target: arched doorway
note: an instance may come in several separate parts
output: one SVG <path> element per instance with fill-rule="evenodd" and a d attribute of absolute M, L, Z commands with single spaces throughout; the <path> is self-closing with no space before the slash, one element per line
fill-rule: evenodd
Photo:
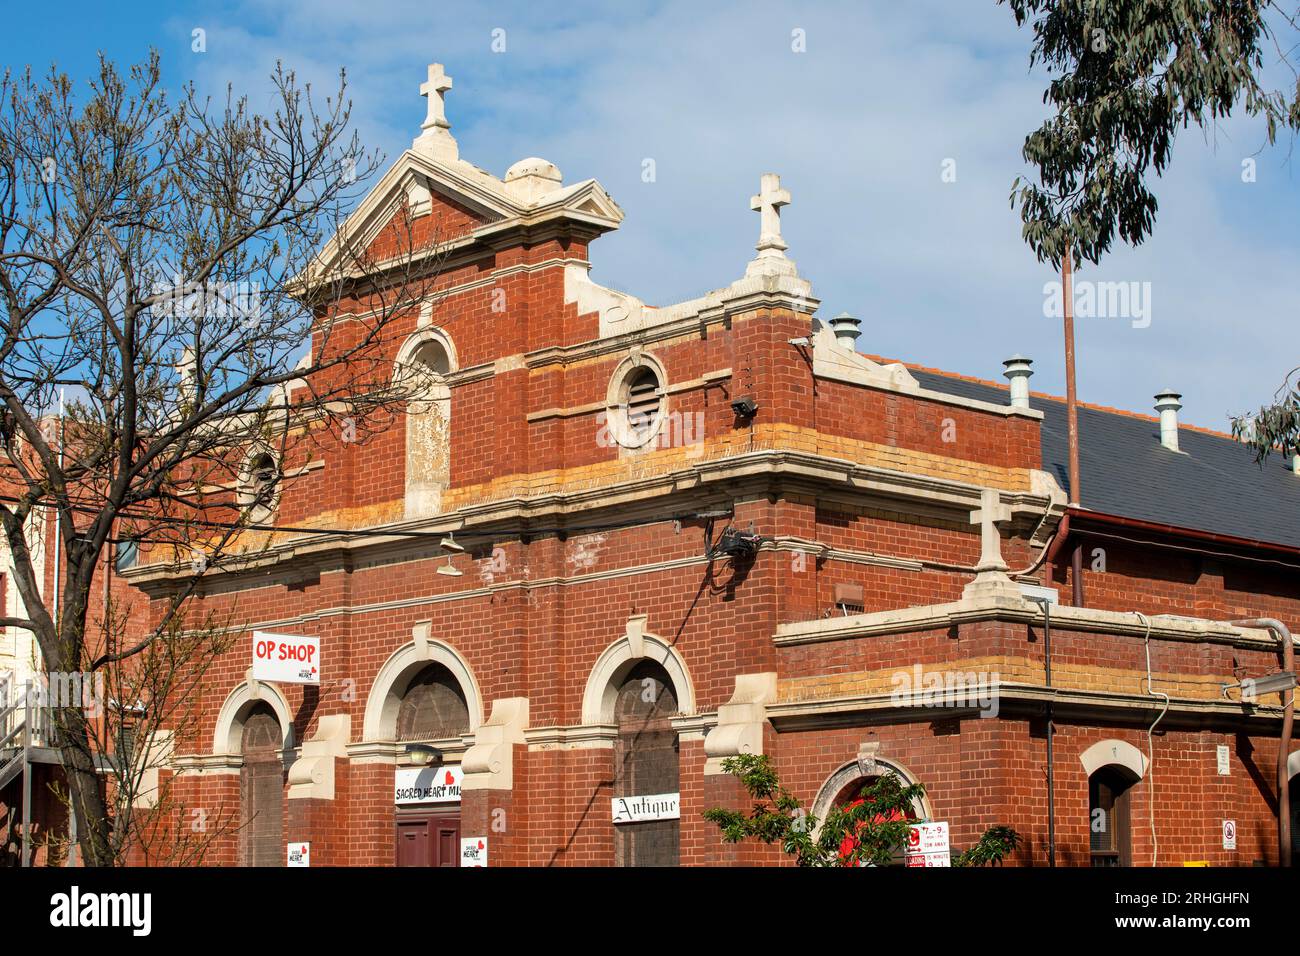
<path fill-rule="evenodd" d="M 279 719 L 274 710 L 264 701 L 252 705 L 243 719 L 240 741 L 242 764 L 240 771 L 241 817 L 239 863 L 244 866 L 284 866 L 283 809 L 284 793 L 283 736 Z"/>
<path fill-rule="evenodd" d="M 831 808 L 844 806 L 861 798 L 864 790 L 885 775 L 893 776 L 904 786 L 915 784 L 919 781 L 908 769 L 898 762 L 877 757 L 873 761 L 874 767 L 864 772 L 862 764 L 858 761 L 852 761 L 841 766 L 823 783 L 813 801 L 810 813 L 817 821 L 814 838 L 819 836 L 822 822 Z M 906 815 L 910 819 L 921 821 L 932 819 L 932 809 L 926 795 L 922 794 L 914 799 Z M 903 863 L 900 855 L 898 862 Z"/>
<path fill-rule="evenodd" d="M 1089 776 L 1089 808 L 1090 858 L 1092 867 L 1132 867 L 1131 790 L 1139 778 L 1131 769 L 1115 764 L 1109 764 L 1099 768 Z"/>
<path fill-rule="evenodd" d="M 395 865 L 402 867 L 456 867 L 459 863 L 460 820 L 460 767 L 436 765 L 402 768 L 397 771 L 395 826 Z M 395 739 L 399 742 L 419 743 L 433 749 L 435 742 L 460 737 L 470 731 L 470 708 L 459 682 L 449 668 L 433 661 L 414 673 L 401 691 L 396 713 Z"/>
<path fill-rule="evenodd" d="M 614 704 L 614 718 L 618 728 L 614 751 L 615 761 L 614 796 L 618 798 L 671 795 L 674 806 L 679 790 L 679 743 L 670 719 L 679 714 L 678 694 L 671 677 L 662 665 L 643 659 L 634 663 L 618 683 Z M 630 819 L 615 823 L 615 863 L 620 866 L 676 866 L 679 862 L 680 827 L 678 818 Z M 662 815 L 653 807 L 645 816 Z"/>

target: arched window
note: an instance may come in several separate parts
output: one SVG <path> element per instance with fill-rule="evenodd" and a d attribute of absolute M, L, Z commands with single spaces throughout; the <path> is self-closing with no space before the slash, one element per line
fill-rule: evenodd
<path fill-rule="evenodd" d="M 281 756 L 283 738 L 279 718 L 268 704 L 260 702 L 253 705 L 243 720 L 240 746 L 243 762 L 240 773 L 241 813 L 240 846 L 240 864 L 246 866 L 284 866 L 283 809 L 284 772 Z"/>
<path fill-rule="evenodd" d="M 449 342 L 434 332 L 427 332 L 409 342 L 399 357 L 396 378 L 400 388 L 407 397 L 406 420 L 406 457 L 405 486 L 406 516 L 413 517 L 432 515 L 440 512 L 442 492 L 450 485 L 450 426 L 451 412 L 450 391 L 444 379 L 453 369 L 454 361 Z"/>
<path fill-rule="evenodd" d="M 241 507 L 247 509 L 250 520 L 255 523 L 266 522 L 272 518 L 278 505 L 282 475 L 279 460 L 270 450 L 262 449 L 251 454 L 245 463 L 240 476 L 238 500 Z"/>
<path fill-rule="evenodd" d="M 1124 867 L 1132 865 L 1130 794 L 1132 786 L 1139 779 L 1132 771 L 1111 763 L 1098 769 L 1089 776 L 1089 817 L 1091 865 L 1095 867 Z"/>
<path fill-rule="evenodd" d="M 443 665 L 434 663 L 421 670 L 411 681 L 402 696 L 397 715 L 396 737 L 400 741 L 443 739 L 463 735 L 469 731 L 470 725 L 468 705 L 455 676 Z"/>
<path fill-rule="evenodd" d="M 679 713 L 678 697 L 670 676 L 663 666 L 648 660 L 640 660 L 626 673 L 618 687 L 614 703 L 614 716 L 619 729 L 615 749 L 615 797 L 626 797 L 679 793 L 679 744 L 670 719 Z M 654 819 L 635 822 L 622 822 L 615 825 L 615 862 L 621 866 L 676 866 L 679 861 L 679 819 Z"/>

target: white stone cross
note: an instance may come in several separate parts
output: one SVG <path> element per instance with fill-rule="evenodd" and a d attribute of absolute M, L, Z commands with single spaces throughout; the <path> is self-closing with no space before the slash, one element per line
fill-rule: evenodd
<path fill-rule="evenodd" d="M 450 130 L 450 125 L 446 118 L 444 94 L 453 87 L 452 78 L 446 74 L 443 65 L 438 62 L 428 65 L 428 80 L 419 87 L 421 95 L 427 97 L 427 116 L 421 128 L 426 130 L 436 127 Z"/>
<path fill-rule="evenodd" d="M 1007 571 L 1008 566 L 1003 559 L 1001 551 L 1001 535 L 997 525 L 1011 520 L 1011 510 L 1009 506 L 1001 504 L 999 492 L 995 489 L 984 489 L 981 493 L 981 508 L 971 512 L 970 523 L 981 525 L 981 556 L 976 568 L 977 572 L 992 571 Z"/>
<path fill-rule="evenodd" d="M 781 236 L 780 215 L 780 208 L 792 202 L 788 191 L 781 189 L 779 174 L 765 173 L 761 175 L 760 194 L 751 197 L 751 209 L 760 211 L 760 238 L 756 248 L 761 255 L 781 255 L 787 247 Z"/>

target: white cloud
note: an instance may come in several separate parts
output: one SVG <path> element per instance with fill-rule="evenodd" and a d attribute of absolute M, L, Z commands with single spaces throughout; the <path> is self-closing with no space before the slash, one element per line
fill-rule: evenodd
<path fill-rule="evenodd" d="M 628 212 L 622 230 L 593 245 L 594 277 L 657 303 L 681 299 L 730 282 L 752 255 L 758 221 L 747 205 L 761 172 L 778 171 L 794 199 L 783 215 L 791 253 L 831 314 L 846 309 L 864 318 L 863 349 L 968 374 L 997 378 L 1001 359 L 1018 350 L 1037 359 L 1036 389 L 1062 390 L 1060 324 L 1042 317 L 1042 284 L 1053 277 L 1020 240 L 1020 220 L 1007 201 L 1024 136 L 1043 117 L 1042 78 L 1027 75 L 1028 33 L 1017 30 L 1007 8 L 992 3 L 832 4 L 808 11 L 793 3 L 667 3 L 638 8 L 567 4 L 562 14 L 528 5 L 486 10 L 469 4 L 272 2 L 250 2 L 207 24 L 209 52 L 192 63 L 203 86 L 249 88 L 280 58 L 316 83 L 331 86 L 339 64 L 348 66 L 358 129 L 392 156 L 408 144 L 424 114 L 417 89 L 427 61 L 440 60 L 456 80 L 448 110 L 464 157 L 500 175 L 516 158 L 539 154 L 559 164 L 569 182 L 595 175 Z M 1121 247 L 1088 277 L 1152 282 L 1153 324 L 1140 330 L 1116 319 L 1079 323 L 1080 394 L 1088 400 L 1146 410 L 1156 389 L 1169 384 L 1185 392 L 1185 420 L 1222 428 L 1225 414 L 1263 401 L 1295 361 L 1295 211 L 1299 194 L 1279 148 L 1259 154 L 1259 182 L 1240 183 L 1240 159 L 1258 148 L 1259 128 L 1247 120 L 1220 129 L 1216 153 L 1193 131 L 1181 136 L 1171 174 L 1155 188 L 1161 203 L 1155 237 L 1137 251 Z M 506 30 L 507 53 L 490 52 L 492 29 Z M 806 30 L 807 53 L 791 52 L 791 30 Z M 940 163 L 956 160 L 957 183 L 940 182 Z M 641 162 L 656 159 L 657 182 L 641 183 Z"/>

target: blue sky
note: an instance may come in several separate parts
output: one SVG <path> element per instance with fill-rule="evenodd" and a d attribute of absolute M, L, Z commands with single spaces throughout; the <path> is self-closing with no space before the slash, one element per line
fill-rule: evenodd
<path fill-rule="evenodd" d="M 847 310 L 863 319 L 861 350 L 986 378 L 998 378 L 1002 359 L 1017 351 L 1036 359 L 1035 390 L 1063 390 L 1060 322 L 1043 314 L 1043 285 L 1054 278 L 1021 241 L 1019 215 L 1007 203 L 1024 135 L 1041 121 L 1043 77 L 1027 71 L 1030 37 L 995 0 L 823 3 L 479 4 L 321 0 L 225 4 L 59 4 L 57 31 L 41 5 L 13 6 L 0 39 L 0 64 L 45 69 L 51 61 L 84 82 L 100 49 L 119 62 L 137 61 L 157 47 L 170 85 L 191 80 L 218 96 L 229 82 L 261 106 L 271 89 L 266 77 L 277 57 L 325 90 L 346 65 L 357 126 L 365 142 L 395 157 L 417 133 L 425 111 L 418 90 L 428 62 L 441 61 L 456 81 L 447 106 L 462 157 L 498 175 L 519 158 L 538 154 L 559 165 L 567 183 L 595 176 L 627 212 L 621 229 L 592 246 L 593 279 L 661 305 L 730 283 L 752 256 L 759 222 L 747 203 L 763 171 L 779 172 L 794 201 L 782 213 L 789 253 L 823 302 L 823 318 Z M 1216 428 L 1268 398 L 1299 358 L 1300 182 L 1288 142 L 1268 148 L 1259 123 L 1240 117 L 1209 132 L 1188 129 L 1178 140 L 1173 168 L 1155 187 L 1160 204 L 1155 236 L 1137 250 L 1120 247 L 1079 279 L 1150 283 L 1150 324 L 1140 329 L 1124 318 L 1080 318 L 1078 331 L 1080 395 L 1084 400 L 1150 412 L 1153 394 L 1167 385 L 1184 392 L 1184 421 Z M 206 30 L 206 53 L 191 52 L 193 29 Z M 1242 161 L 1256 161 L 1256 182 L 1242 182 Z M 641 181 L 646 158 L 655 159 L 656 181 Z M 791 50 L 796 28 L 806 36 L 806 52 Z M 504 30 L 505 52 L 492 51 L 494 30 Z M 955 161 L 956 181 L 942 181 L 946 159 Z"/>

